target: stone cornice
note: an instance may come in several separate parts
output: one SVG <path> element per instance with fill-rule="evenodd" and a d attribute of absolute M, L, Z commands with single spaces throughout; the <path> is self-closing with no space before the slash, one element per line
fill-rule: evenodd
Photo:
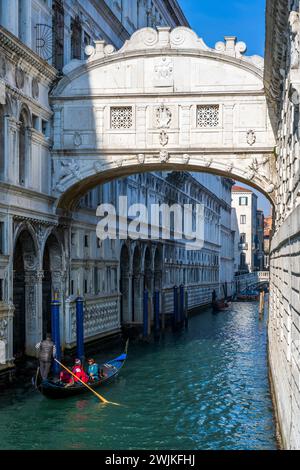
<path fill-rule="evenodd" d="M 289 9 L 286 0 L 267 0 L 266 21 L 266 35 L 265 58 L 265 65 L 264 80 L 266 92 L 271 105 L 278 112 L 282 86 L 283 78 L 280 73 L 281 68 L 285 68 L 285 64 L 283 63 L 288 39 L 287 32 L 288 27 Z"/>
<path fill-rule="evenodd" d="M 22 59 L 28 64 L 32 67 L 36 69 L 41 75 L 49 80 L 49 82 L 53 82 L 57 77 L 58 73 L 56 69 L 50 65 L 44 60 L 38 56 L 35 52 L 21 42 L 18 38 L 11 34 L 11 33 L 1 26 L 0 29 L 0 47 L 2 47 L 11 59 L 17 62 Z"/>

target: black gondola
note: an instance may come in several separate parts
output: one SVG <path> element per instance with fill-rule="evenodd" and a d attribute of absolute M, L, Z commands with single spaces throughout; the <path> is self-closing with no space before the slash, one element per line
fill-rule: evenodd
<path fill-rule="evenodd" d="M 70 386 L 66 386 L 60 382 L 56 382 L 51 380 L 46 380 L 42 381 L 38 379 L 36 387 L 41 393 L 49 398 L 56 399 L 66 398 L 71 396 L 75 396 L 79 394 L 85 393 L 90 391 L 83 384 L 79 383 Z M 95 382 L 88 382 L 88 385 L 93 389 L 95 389 L 101 385 L 107 384 L 111 382 L 116 378 L 124 364 L 126 360 L 127 356 L 127 346 L 126 351 L 118 357 L 99 366 L 100 371 L 102 369 L 104 373 L 104 377 L 101 377 L 99 381 Z"/>

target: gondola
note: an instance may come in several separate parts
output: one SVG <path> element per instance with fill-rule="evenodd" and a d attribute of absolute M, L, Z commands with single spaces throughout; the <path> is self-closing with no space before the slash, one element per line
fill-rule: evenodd
<path fill-rule="evenodd" d="M 216 312 L 227 311 L 231 309 L 231 304 L 229 303 L 223 303 L 217 301 L 212 303 L 213 311 Z"/>
<path fill-rule="evenodd" d="M 56 399 L 60 399 L 78 395 L 84 393 L 88 393 L 89 391 L 85 386 L 80 383 L 75 383 L 74 385 L 66 387 L 65 385 L 58 381 L 46 380 L 42 381 L 40 377 L 37 380 L 36 387 L 42 394 L 49 398 Z M 95 382 L 89 382 L 88 384 L 93 390 L 100 386 L 110 383 L 117 377 L 125 362 L 127 358 L 127 344 L 126 349 L 124 353 L 116 358 L 103 364 L 99 366 L 99 370 L 103 369 L 104 377 L 101 377 L 99 381 Z"/>

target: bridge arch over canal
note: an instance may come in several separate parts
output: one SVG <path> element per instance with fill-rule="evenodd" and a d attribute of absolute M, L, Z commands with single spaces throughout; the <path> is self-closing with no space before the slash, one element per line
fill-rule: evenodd
<path fill-rule="evenodd" d="M 166 27 L 157 30 L 146 28 L 135 32 L 119 51 L 101 41 L 95 42 L 95 47 L 89 46 L 86 51 L 89 58 L 85 61 L 73 61 L 64 68 L 65 76 L 54 89 L 51 97 L 54 113 L 54 144 L 52 156 L 52 185 L 58 208 L 64 210 L 72 210 L 79 198 L 91 188 L 114 178 L 147 171 L 183 170 L 208 172 L 232 178 L 256 187 L 274 204 L 276 200 L 277 177 L 274 151 L 275 141 L 265 95 L 263 81 L 263 59 L 257 56 L 245 56 L 246 45 L 232 37 L 225 37 L 225 42 L 218 42 L 213 50 L 189 28 L 181 27 L 172 30 Z"/>

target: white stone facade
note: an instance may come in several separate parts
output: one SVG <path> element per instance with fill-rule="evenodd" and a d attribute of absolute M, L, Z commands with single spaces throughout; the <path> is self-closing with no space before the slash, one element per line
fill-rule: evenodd
<path fill-rule="evenodd" d="M 234 186 L 232 192 L 232 230 L 234 230 L 234 269 L 236 274 L 250 273 L 260 268 L 257 263 L 258 248 L 257 243 L 258 232 L 257 231 L 257 197 L 255 193 L 249 189 L 239 186 Z"/>
<path fill-rule="evenodd" d="M 279 182 L 275 200 L 275 232 L 271 240 L 270 259 L 271 289 L 270 293 L 269 354 L 274 391 L 278 409 L 279 422 L 285 449 L 300 449 L 300 343 L 299 320 L 300 273 L 299 264 L 300 242 L 300 211 L 299 186 L 300 182 L 299 128 L 300 120 L 299 113 L 300 55 L 299 40 L 300 23 L 299 16 L 299 1 L 268 0 L 267 5 L 267 37 L 265 82 L 269 107 L 271 111 L 273 126 L 277 137 L 276 158 Z"/>

